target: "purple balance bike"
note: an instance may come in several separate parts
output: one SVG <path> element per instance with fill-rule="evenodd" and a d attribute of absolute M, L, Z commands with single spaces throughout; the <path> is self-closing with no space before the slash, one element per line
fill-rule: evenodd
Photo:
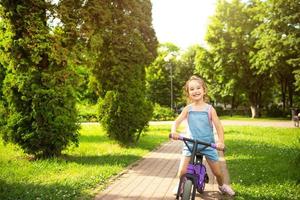
<path fill-rule="evenodd" d="M 186 173 L 180 177 L 180 180 L 176 197 L 176 199 L 187 200 L 195 200 L 196 190 L 200 193 L 203 193 L 205 187 L 205 183 L 208 183 L 209 181 L 206 168 L 203 163 L 203 154 L 202 154 L 198 151 L 197 150 L 198 145 L 204 145 L 204 146 L 201 150 L 202 150 L 208 147 L 212 147 L 212 148 L 216 149 L 216 144 L 212 143 L 208 143 L 201 141 L 188 138 L 179 135 L 178 141 L 179 140 L 183 141 L 191 153 L 191 159 L 187 169 Z M 168 136 L 173 139 L 173 137 L 172 133 Z"/>

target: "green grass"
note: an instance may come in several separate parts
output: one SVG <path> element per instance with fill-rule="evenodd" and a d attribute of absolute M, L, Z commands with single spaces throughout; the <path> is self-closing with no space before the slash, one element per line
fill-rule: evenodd
<path fill-rule="evenodd" d="M 78 148 L 71 148 L 65 152 L 63 157 L 49 160 L 39 160 L 33 161 L 18 148 L 12 145 L 4 145 L 0 140 L 0 166 L 1 170 L 0 177 L 0 199 L 9 199 L 13 200 L 18 199 L 26 200 L 39 199 L 43 200 L 46 199 L 92 199 L 93 195 L 107 184 L 109 178 L 119 173 L 123 170 L 130 164 L 136 161 L 163 142 L 168 140 L 169 126 L 150 127 L 148 132 L 145 133 L 137 147 L 127 148 L 121 146 L 117 143 L 108 139 L 98 124 L 90 124 L 88 125 L 83 125 L 81 131 L 80 144 Z"/>
<path fill-rule="evenodd" d="M 223 120 L 230 120 L 247 121 L 291 121 L 291 119 L 289 118 L 274 118 L 266 117 L 256 118 L 252 119 L 252 118 L 248 116 L 235 115 L 233 116 L 220 116 L 220 119 Z"/>
<path fill-rule="evenodd" d="M 284 200 L 300 199 L 300 144 L 300 129 L 294 128 L 274 128 L 252 127 L 225 127 L 226 135 L 226 145 L 228 146 L 228 150 L 225 155 L 230 174 L 232 184 L 233 188 L 237 191 L 237 195 L 235 199 L 255 199 L 259 200 L 263 199 Z"/>
<path fill-rule="evenodd" d="M 170 129 L 170 125 L 151 126 L 141 139 L 138 147 L 124 148 L 117 143 L 108 139 L 98 124 L 84 124 L 81 129 L 80 146 L 76 148 L 71 148 L 65 152 L 63 157 L 54 159 L 33 161 L 14 145 L 4 145 L 0 141 L 0 199 L 20 199 L 24 200 L 39 199 L 93 199 L 93 196 L 107 185 L 109 179 L 117 174 L 168 139 L 167 136 Z M 300 166 L 300 128 L 274 128 L 252 127 L 225 127 L 226 144 L 228 148 L 226 158 L 232 184 L 237 193 L 236 200 L 258 200 L 262 199 L 279 200 L 284 200 L 300 199 L 300 176 L 299 172 Z"/>

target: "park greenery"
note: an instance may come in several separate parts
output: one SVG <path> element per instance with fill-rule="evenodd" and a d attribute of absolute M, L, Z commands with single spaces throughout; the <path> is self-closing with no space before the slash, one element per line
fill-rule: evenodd
<path fill-rule="evenodd" d="M 184 51 L 172 43 L 159 44 L 152 26 L 151 0 L 124 0 L 120 1 L 100 0 L 27 0 L 22 1 L 0 0 L 0 169 L 0 199 L 91 199 L 95 193 L 107 185 L 109 179 L 168 139 L 169 126 L 147 126 L 150 120 L 172 120 L 186 101 L 182 88 L 186 80 L 193 74 L 201 76 L 208 83 L 210 100 L 220 115 L 238 114 L 255 118 L 265 116 L 285 118 L 290 115 L 290 109 L 300 107 L 300 43 L 300 3 L 296 0 L 218 0 L 215 13 L 211 18 L 206 36 L 207 46 L 201 46 L 196 44 Z M 237 199 L 299 199 L 299 129 L 252 128 L 230 127 L 225 129 L 228 146 L 228 165 L 232 178 L 233 186 L 238 192 Z M 84 121 L 101 122 L 93 124 L 79 124 Z"/>
<path fill-rule="evenodd" d="M 170 96 L 166 97 L 162 94 L 170 93 L 170 75 L 172 70 L 174 101 L 177 108 L 183 106 L 186 100 L 181 96 L 184 83 L 190 75 L 196 74 L 204 78 L 209 86 L 209 93 L 211 101 L 215 106 L 223 108 L 218 112 L 222 115 L 222 109 L 227 108 L 233 113 L 238 110 L 245 110 L 245 114 L 254 118 L 265 115 L 275 117 L 283 117 L 291 113 L 290 108 L 299 107 L 300 101 L 299 96 L 299 72 L 300 67 L 299 63 L 300 21 L 299 11 L 300 7 L 299 2 L 295 0 L 285 1 L 286 0 L 246 1 L 235 0 L 229 1 L 219 0 L 215 12 L 211 17 L 206 36 L 207 47 L 196 45 L 183 52 L 171 44 L 162 44 L 158 50 L 158 57 L 147 69 L 148 94 L 151 100 L 165 106 L 170 106 Z M 173 55 L 172 59 L 167 62 L 165 58 L 169 55 Z"/>
<path fill-rule="evenodd" d="M 0 47 L 1 51 L 0 58 L 1 86 L 0 90 L 1 130 L 4 141 L 18 144 L 26 153 L 45 158 L 59 156 L 64 149 L 73 144 L 78 145 L 79 118 L 76 103 L 81 101 L 98 102 L 98 119 L 101 123 L 110 137 L 126 145 L 136 144 L 151 118 L 152 108 L 150 101 L 146 99 L 145 66 L 149 65 L 156 56 L 157 40 L 152 26 L 151 5 L 150 0 L 140 1 L 83 1 L 63 0 L 56 3 L 42 0 L 26 1 L 18 1 L 0 0 L 0 15 Z"/>
<path fill-rule="evenodd" d="M 159 44 L 152 26 L 151 0 L 132 1 L 82 0 L 78 1 L 72 0 L 48 1 L 44 0 L 20 1 L 0 0 L 0 117 L 1 135 L 5 142 L 17 143 L 27 154 L 46 158 L 60 155 L 63 150 L 72 145 L 79 146 L 79 122 L 89 120 L 100 122 L 109 137 L 129 146 L 137 144 L 151 119 L 172 119 L 180 108 L 187 103 L 182 88 L 186 80 L 193 74 L 201 76 L 208 83 L 210 100 L 220 114 L 241 114 L 255 118 L 265 115 L 275 117 L 290 117 L 290 109 L 300 106 L 300 89 L 299 42 L 300 28 L 299 3 L 295 0 L 234 0 L 230 1 L 218 0 L 216 10 L 210 21 L 206 36 L 207 46 L 195 45 L 184 51 L 172 43 Z M 96 114 L 91 115 L 91 110 L 77 112 L 79 108 L 91 108 Z"/>
<path fill-rule="evenodd" d="M 168 141 L 169 125 L 150 126 L 137 146 L 128 148 L 110 139 L 99 124 L 83 124 L 80 130 L 79 147 L 64 150 L 61 157 L 49 159 L 35 159 L 27 155 L 17 146 L 12 144 L 4 145 L 0 138 L 0 199 L 14 200 L 19 199 L 25 200 L 38 199 L 92 199 L 98 191 L 106 187 L 111 178 L 123 171 L 127 166 L 133 163 L 162 143 Z M 290 200 L 300 199 L 299 186 L 300 149 L 299 140 L 300 129 L 290 128 L 258 127 L 229 127 L 225 126 L 225 134 L 227 150 L 225 154 L 232 184 L 237 193 L 235 199 L 244 200 L 254 199 L 277 200 L 285 199 Z"/>

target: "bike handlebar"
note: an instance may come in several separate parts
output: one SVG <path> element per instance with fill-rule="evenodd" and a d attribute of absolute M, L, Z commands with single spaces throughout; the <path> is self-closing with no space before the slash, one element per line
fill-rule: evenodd
<path fill-rule="evenodd" d="M 215 149 L 217 149 L 217 145 L 214 143 L 209 143 L 198 140 L 191 139 L 183 136 L 179 134 L 178 140 L 191 142 L 193 143 L 198 142 L 196 143 L 204 145 L 210 147 L 211 147 Z M 169 136 L 169 138 L 174 139 L 174 137 L 172 133 L 170 133 Z M 224 147 L 223 152 L 225 149 Z"/>

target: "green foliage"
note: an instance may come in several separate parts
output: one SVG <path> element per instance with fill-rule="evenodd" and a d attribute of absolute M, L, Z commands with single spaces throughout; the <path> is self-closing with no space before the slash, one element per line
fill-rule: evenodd
<path fill-rule="evenodd" d="M 78 133 L 75 131 L 80 127 L 74 122 L 77 122 L 77 114 L 74 108 L 76 102 L 70 84 L 66 81 L 62 81 L 65 75 L 61 74 L 64 71 L 55 72 L 50 73 L 48 72 L 29 74 L 30 73 L 14 74 L 8 74 L 5 84 L 5 96 L 7 100 L 9 112 L 5 129 L 4 136 L 7 140 L 20 145 L 25 152 L 31 154 L 39 156 L 48 157 L 60 154 L 62 150 L 66 148 L 70 142 L 77 144 Z"/>
<path fill-rule="evenodd" d="M 5 76 L 5 72 L 4 68 L 0 62 L 0 128 L 2 128 L 5 123 L 6 114 L 5 116 L 6 110 L 4 104 L 4 99 L 2 90 L 3 82 Z M 1 130 L 0 132 L 1 134 Z"/>
<path fill-rule="evenodd" d="M 100 125 L 95 123 L 95 124 L 82 125 L 80 131 L 80 146 L 77 148 L 70 148 L 64 151 L 62 156 L 46 160 L 41 159 L 33 161 L 16 146 L 11 144 L 3 145 L 3 142 L 0 138 L 0 166 L 1 170 L 0 177 L 0 199 L 14 200 L 17 199 L 27 200 L 38 199 L 66 199 L 70 200 L 87 199 L 93 199 L 95 196 L 95 187 L 97 192 L 106 187 L 110 182 L 111 178 L 123 171 L 126 167 L 135 162 L 164 142 L 168 140 L 169 125 L 151 127 L 141 139 L 139 143 L 136 147 L 126 148 L 120 145 L 115 141 L 109 139 Z"/>
<path fill-rule="evenodd" d="M 262 89 L 267 86 L 267 82 L 264 78 L 265 75 L 259 75 L 253 70 L 249 61 L 249 55 L 253 50 L 253 38 L 249 37 L 251 32 L 256 26 L 254 18 L 250 18 L 248 13 L 251 6 L 239 0 L 235 0 L 230 3 L 226 1 L 218 1 L 216 12 L 212 18 L 212 22 L 209 26 L 206 38 L 210 46 L 210 60 L 214 62 L 212 66 L 214 74 L 210 76 L 214 86 L 214 94 L 218 94 L 222 97 L 230 97 L 230 102 L 235 109 L 240 104 L 241 96 L 244 95 L 248 98 L 246 102 L 255 107 L 262 104 Z M 199 57 L 199 64 L 202 64 L 206 58 L 205 54 Z M 198 70 L 202 70 L 200 69 L 206 66 L 201 67 L 198 66 Z M 211 67 L 210 65 L 206 65 L 207 67 Z"/>
<path fill-rule="evenodd" d="M 131 89 L 126 94 L 118 92 L 110 91 L 107 92 L 105 98 L 99 101 L 99 119 L 104 128 L 107 132 L 110 137 L 117 140 L 126 145 L 135 144 L 139 139 L 142 132 L 147 126 L 149 120 L 151 119 L 153 110 L 150 103 L 144 100 L 137 94 L 135 90 Z"/>
<path fill-rule="evenodd" d="M 273 105 L 268 106 L 266 112 L 266 116 L 271 117 L 283 117 L 288 115 L 289 114 L 291 113 L 289 111 L 288 113 L 283 111 L 281 107 L 275 104 L 271 104 Z"/>
<path fill-rule="evenodd" d="M 1 63 L 0 64 L 0 102 L 3 98 L 3 94 L 2 90 L 3 82 L 5 75 L 5 70 Z"/>
<path fill-rule="evenodd" d="M 112 2 L 102 1 L 89 1 L 86 5 L 86 9 L 91 11 L 84 17 L 88 19 L 85 25 L 90 38 L 89 44 L 89 50 L 94 50 L 92 55 L 95 59 L 95 65 L 92 66 L 92 73 L 98 83 L 101 99 L 99 109 L 99 119 L 105 128 L 110 137 L 118 140 L 122 143 L 127 144 L 137 143 L 140 135 L 150 119 L 152 110 L 150 104 L 146 101 L 145 88 L 145 67 L 153 60 L 156 55 L 156 50 L 157 42 L 154 31 L 152 27 L 151 4 L 150 0 L 144 1 L 134 1 L 126 0 L 124 1 L 116 1 Z M 90 43 L 95 39 L 99 41 L 94 44 Z"/>
<path fill-rule="evenodd" d="M 279 84 L 281 89 L 281 101 L 283 104 L 283 108 L 285 111 L 287 105 L 293 108 L 293 100 L 295 93 L 295 86 L 299 85 L 298 81 L 296 81 L 297 72 L 300 68 L 299 62 L 300 60 L 300 52 L 299 47 L 300 43 L 299 36 L 300 38 L 299 19 L 300 21 L 299 13 L 300 5 L 298 0 L 291 0 L 287 1 L 281 0 L 268 0 L 259 5 L 260 12 L 256 17 L 259 22 L 259 26 L 251 34 L 257 38 L 255 44 L 255 48 L 259 50 L 251 55 L 251 61 L 254 67 L 261 73 L 268 73 L 272 77 L 276 77 L 277 84 Z"/>
<path fill-rule="evenodd" d="M 171 73 L 170 69 L 174 71 L 176 66 L 174 60 L 174 58 L 172 58 L 168 61 L 164 60 L 167 55 L 175 54 L 179 49 L 174 45 L 173 45 L 169 43 L 161 45 L 158 49 L 158 55 L 154 61 L 146 68 L 146 78 L 147 98 L 153 103 L 157 103 L 164 106 L 170 106 L 170 99 L 171 89 L 170 85 L 171 81 L 170 75 Z M 173 82 L 176 82 L 175 78 Z M 175 91 L 174 94 L 176 93 Z"/>
<path fill-rule="evenodd" d="M 96 122 L 97 120 L 97 104 L 88 104 L 78 103 L 77 102 L 76 107 L 78 111 L 78 115 L 80 123 L 81 122 Z"/>
<path fill-rule="evenodd" d="M 195 45 L 191 46 L 184 52 L 180 55 L 180 59 L 176 58 L 176 64 L 175 68 L 174 77 L 175 81 L 173 81 L 175 95 L 174 93 L 174 99 L 176 100 L 177 110 L 180 109 L 181 106 L 186 104 L 187 100 L 186 95 L 184 91 L 184 86 L 186 82 L 192 75 L 196 75 L 200 76 L 200 74 L 196 69 L 196 57 L 198 53 L 199 50 L 203 48 L 198 45 Z"/>
<path fill-rule="evenodd" d="M 11 36 L 6 38 L 6 43 L 2 43 L 3 50 L 1 56 L 5 58 L 2 64 L 6 70 L 6 75 L 4 80 L 3 89 L 6 107 L 5 113 L 6 117 L 2 130 L 5 141 L 16 143 L 27 153 L 37 156 L 49 157 L 60 155 L 61 151 L 69 145 L 78 143 L 78 134 L 77 113 L 75 107 L 75 98 L 73 89 L 74 81 L 74 73 L 71 68 L 67 64 L 68 48 L 64 42 L 62 35 L 51 33 L 47 24 L 46 8 L 51 9 L 50 5 L 43 1 L 35 2 L 21 2 L 1 1 L 4 9 L 1 17 L 5 20 L 7 29 Z"/>
<path fill-rule="evenodd" d="M 295 70 L 294 72 L 295 76 L 295 80 L 296 80 L 295 84 L 297 92 L 298 91 L 300 91 L 300 70 Z"/>
<path fill-rule="evenodd" d="M 175 116 L 175 113 L 169 108 L 171 107 L 166 107 L 158 105 L 160 104 L 155 104 L 154 106 L 153 115 L 152 119 L 155 120 L 167 121 L 174 120 Z"/>
<path fill-rule="evenodd" d="M 97 93 L 97 89 L 95 81 L 93 78 L 92 74 L 87 66 L 82 66 L 80 65 L 75 67 L 75 71 L 77 75 L 76 79 L 77 83 L 76 92 L 76 97 L 79 102 L 83 104 L 95 104 L 97 101 L 98 96 Z"/>
<path fill-rule="evenodd" d="M 298 75 L 295 69 L 299 69 L 299 65 L 295 63 L 299 56 L 298 40 L 299 36 L 299 16 L 297 11 L 299 6 L 298 1 L 262 1 L 258 0 L 248 1 L 234 0 L 232 1 L 218 1 L 216 11 L 212 17 L 207 32 L 206 38 L 210 47 L 207 52 L 201 53 L 197 59 L 197 72 L 204 74 L 212 85 L 212 96 L 214 100 L 222 101 L 226 104 L 231 104 L 232 108 L 234 109 L 241 105 L 251 106 L 252 117 L 258 117 L 261 111 L 259 110 L 271 103 L 283 103 L 283 112 L 287 111 L 286 106 L 292 107 L 294 102 L 297 101 L 294 85 L 298 86 L 293 74 Z M 289 9 L 292 7 L 296 9 Z M 206 63 L 209 61 L 210 65 Z"/>
<path fill-rule="evenodd" d="M 195 52 L 194 48 L 198 47 L 191 47 L 184 55 L 180 55 L 180 49 L 175 45 L 171 43 L 165 43 L 159 45 L 158 51 L 158 55 L 154 61 L 146 68 L 146 79 L 147 97 L 152 103 L 156 103 L 162 106 L 171 106 L 171 92 L 172 94 L 173 102 L 173 106 L 175 110 L 176 105 L 185 103 L 185 98 L 182 98 L 183 91 L 182 89 L 185 82 L 194 72 L 194 66 L 193 61 Z M 171 73 L 172 75 L 172 92 L 171 89 Z"/>

